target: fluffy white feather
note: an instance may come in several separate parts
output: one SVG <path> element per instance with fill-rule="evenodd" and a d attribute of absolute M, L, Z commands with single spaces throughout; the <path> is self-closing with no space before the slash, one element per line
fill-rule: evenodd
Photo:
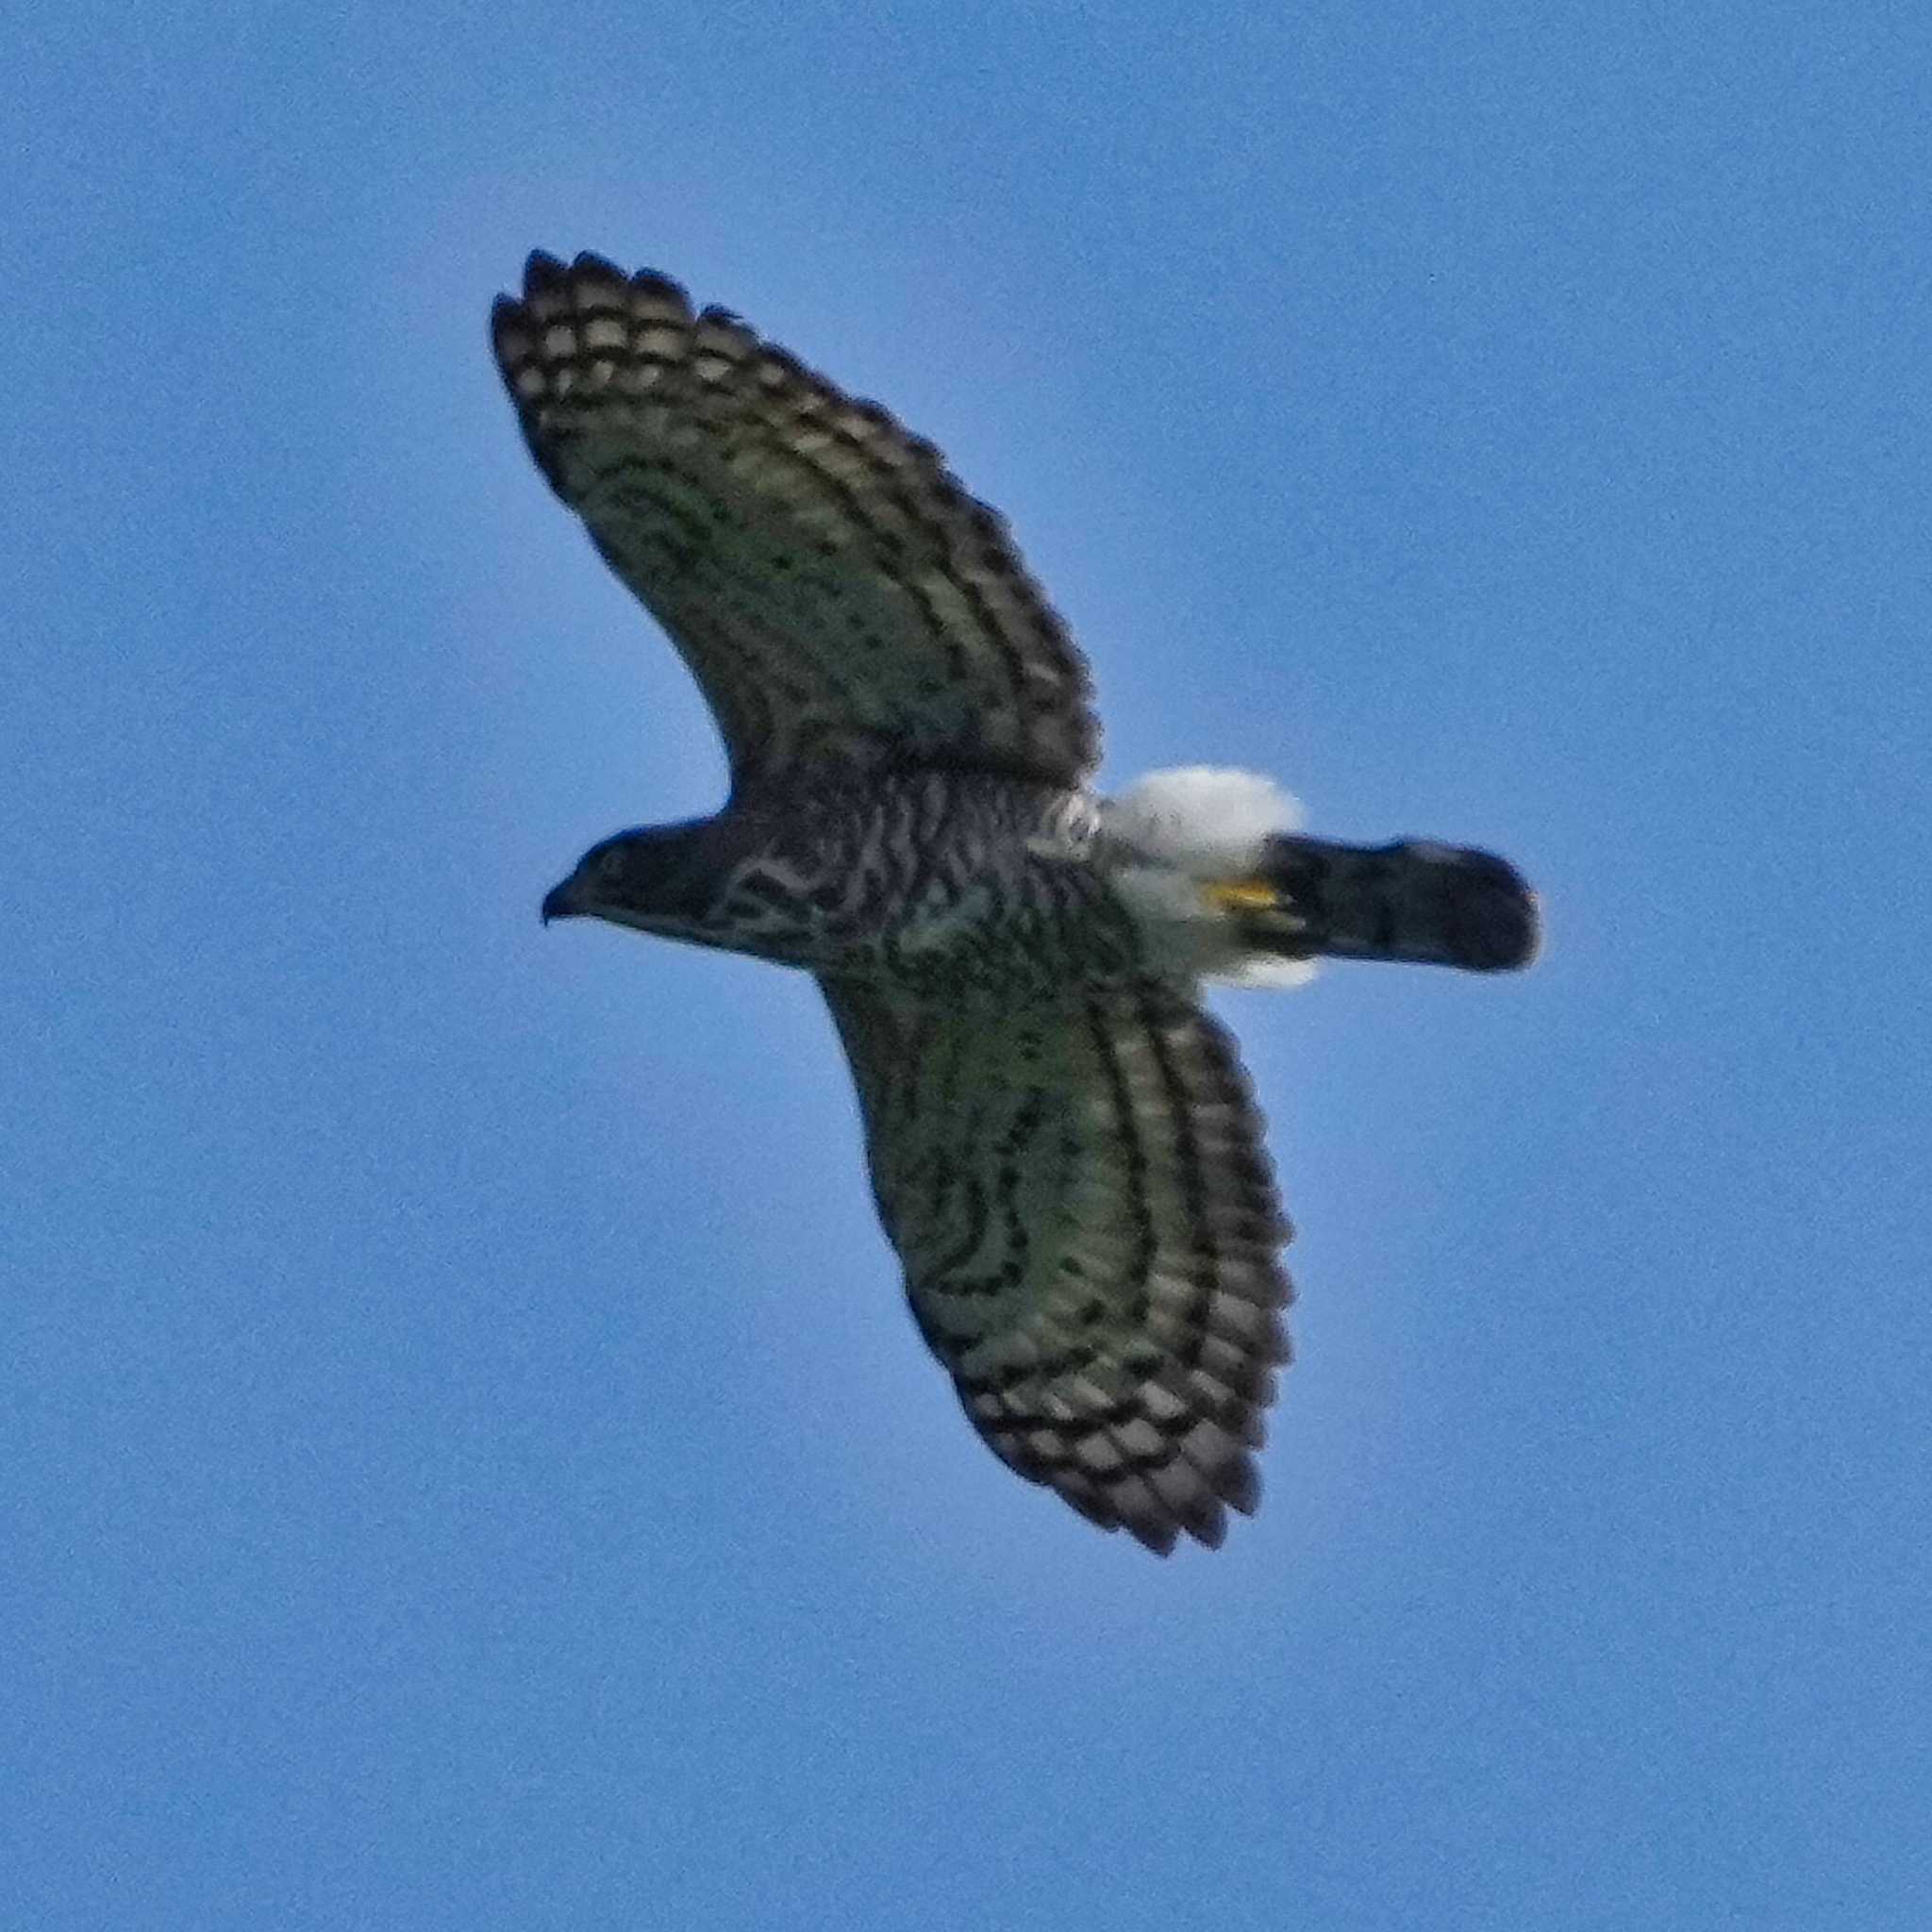
<path fill-rule="evenodd" d="M 1101 831 L 1115 852 L 1114 886 L 1141 923 L 1155 957 L 1175 972 L 1255 987 L 1291 987 L 1306 983 L 1316 972 L 1315 962 L 1257 952 L 1240 941 L 1226 914 L 1200 891 L 1203 882 L 1240 878 L 1258 862 L 1268 837 L 1296 828 L 1303 819 L 1298 800 L 1265 776 L 1229 768 L 1188 767 L 1152 773 L 1102 805 Z"/>
<path fill-rule="evenodd" d="M 1236 877 L 1258 858 L 1263 841 L 1271 835 L 1298 828 L 1303 817 L 1300 802 L 1268 777 L 1238 769 L 1199 766 L 1152 772 L 1103 806 L 1103 825 L 1108 835 L 1196 878 Z"/>

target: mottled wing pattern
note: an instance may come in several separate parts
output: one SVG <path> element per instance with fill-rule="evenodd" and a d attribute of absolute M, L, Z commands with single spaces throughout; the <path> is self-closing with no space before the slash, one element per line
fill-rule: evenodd
<path fill-rule="evenodd" d="M 952 1374 L 969 1417 L 996 1452 L 1021 1474 L 1050 1486 L 1086 1517 L 1165 1555 L 1183 1530 L 1212 1547 L 1223 1539 L 1226 1506 L 1251 1511 L 1259 1492 L 1254 1460 L 1277 1364 L 1290 1354 L 1279 1316 L 1292 1291 L 1276 1255 L 1287 1236 L 1248 1084 L 1227 1032 L 1169 985 L 1081 991 L 1050 1008 L 927 1004 L 875 987 L 824 982 L 856 1074 L 878 1211 L 903 1263 L 911 1307 L 926 1341 Z"/>
<path fill-rule="evenodd" d="M 1013 547 L 1002 518 L 966 493 L 935 450 L 874 403 L 852 399 L 718 308 L 695 312 L 681 286 L 648 271 L 631 276 L 588 254 L 567 267 L 540 252 L 529 258 L 523 298 L 499 297 L 491 318 L 495 354 L 535 458 L 564 502 L 582 516 L 599 551 L 662 625 L 698 679 L 724 734 L 735 776 L 815 758 L 872 764 L 906 760 L 983 767 L 1058 783 L 1077 783 L 1096 763 L 1098 734 L 1084 661 Z"/>

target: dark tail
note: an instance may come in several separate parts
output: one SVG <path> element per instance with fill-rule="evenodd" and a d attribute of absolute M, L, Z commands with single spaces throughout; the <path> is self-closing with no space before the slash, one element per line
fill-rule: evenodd
<path fill-rule="evenodd" d="M 1290 957 L 1325 956 L 1441 964 L 1481 973 L 1526 967 L 1540 948 L 1540 922 L 1535 897 L 1511 865 L 1486 852 L 1423 841 L 1402 841 L 1376 848 L 1357 847 L 1296 835 L 1278 835 L 1269 840 L 1257 879 L 1280 895 L 1276 906 L 1242 916 L 1257 947 Z"/>

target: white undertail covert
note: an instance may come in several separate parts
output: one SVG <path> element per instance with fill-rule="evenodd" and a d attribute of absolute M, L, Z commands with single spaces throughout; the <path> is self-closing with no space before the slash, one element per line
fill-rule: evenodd
<path fill-rule="evenodd" d="M 1299 829 L 1305 814 L 1297 798 L 1265 775 L 1233 768 L 1195 766 L 1152 772 L 1101 805 L 1100 827 L 1116 891 L 1142 924 L 1153 958 L 1166 970 L 1239 985 L 1281 989 L 1303 985 L 1314 976 L 1317 962 L 1257 951 L 1239 938 L 1232 916 L 1204 889 L 1250 876 L 1261 866 L 1269 838 Z"/>

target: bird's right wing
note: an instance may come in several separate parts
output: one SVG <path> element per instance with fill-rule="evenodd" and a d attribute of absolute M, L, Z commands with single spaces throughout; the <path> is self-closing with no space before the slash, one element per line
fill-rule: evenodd
<path fill-rule="evenodd" d="M 718 308 L 696 311 L 678 284 L 648 271 L 628 276 L 592 255 L 566 266 L 540 252 L 529 258 L 522 298 L 500 296 L 491 316 L 494 352 L 535 460 L 621 579 L 652 611 L 694 673 L 722 728 L 735 779 L 807 761 L 941 764 L 991 769 L 1058 785 L 1078 785 L 1097 762 L 1098 733 L 1085 663 L 993 511 L 966 493 L 935 449 L 874 404 L 853 399 Z"/>
<path fill-rule="evenodd" d="M 924 1004 L 897 991 L 827 979 L 823 985 L 857 1077 L 878 1212 L 902 1259 L 911 1307 L 926 1341 L 952 1375 L 970 1419 L 994 1450 L 1022 1475 L 1050 1486 L 1080 1513 L 1164 1555 L 1183 1531 L 1212 1547 L 1223 1539 L 1225 1506 L 1251 1511 L 1259 1492 L 1252 1454 L 1288 1347 L 1279 1314 L 1292 1294 L 1276 1252 L 1288 1238 L 1247 1081 L 1224 1029 L 1163 984 L 1082 994 L 1048 1007 Z"/>

